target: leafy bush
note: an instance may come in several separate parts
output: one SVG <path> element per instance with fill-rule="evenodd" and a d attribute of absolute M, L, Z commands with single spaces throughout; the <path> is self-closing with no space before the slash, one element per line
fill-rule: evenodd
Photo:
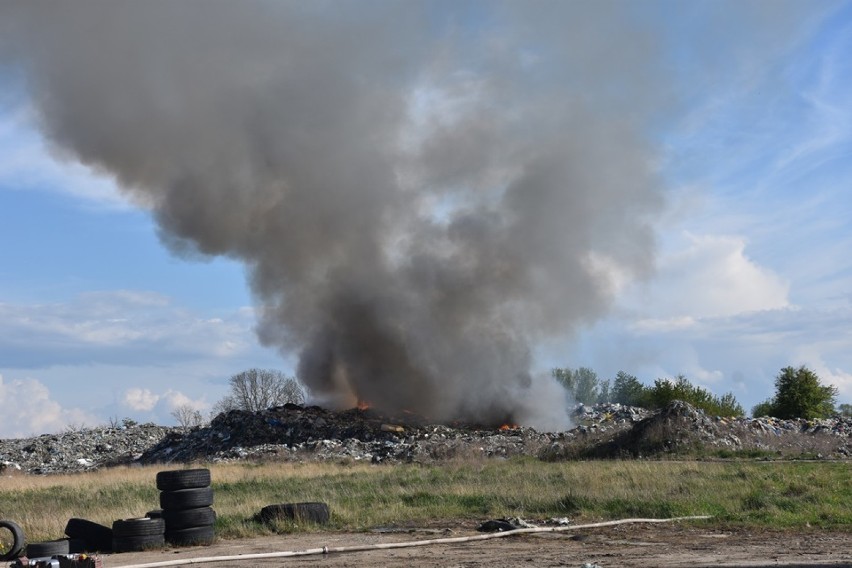
<path fill-rule="evenodd" d="M 677 399 L 688 403 L 710 415 L 729 416 L 743 416 L 745 412 L 732 393 L 727 393 L 720 397 L 714 395 L 706 389 L 693 385 L 684 375 L 678 375 L 674 381 L 667 379 L 657 379 L 645 397 L 651 408 L 662 408 Z"/>
<path fill-rule="evenodd" d="M 700 387 L 692 385 L 684 375 L 678 375 L 674 381 L 667 379 L 657 379 L 652 387 L 645 386 L 634 376 L 622 371 L 618 372 L 611 388 L 608 380 L 600 381 L 595 372 L 590 369 L 582 367 L 576 370 L 568 368 L 556 368 L 552 370 L 553 377 L 570 392 L 577 403 L 592 404 L 599 402 L 610 402 L 653 409 L 665 407 L 674 400 L 681 400 L 703 410 L 708 414 L 724 416 L 742 416 L 745 412 L 732 393 L 727 393 L 719 397 Z"/>
<path fill-rule="evenodd" d="M 772 399 L 768 399 L 756 405 L 752 408 L 751 416 L 755 417 L 765 417 L 773 415 L 773 403 Z"/>

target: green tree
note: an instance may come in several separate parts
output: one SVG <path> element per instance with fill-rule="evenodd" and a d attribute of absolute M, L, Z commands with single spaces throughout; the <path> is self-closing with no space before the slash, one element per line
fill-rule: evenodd
<path fill-rule="evenodd" d="M 661 408 L 666 406 L 675 400 L 686 400 L 681 391 L 684 389 L 678 387 L 675 381 L 668 379 L 656 379 L 653 386 L 650 390 L 648 398 L 651 403 L 650 406 L 657 408 Z"/>
<path fill-rule="evenodd" d="M 852 417 L 852 404 L 845 403 L 838 406 L 838 412 L 841 416 L 848 417 Z"/>
<path fill-rule="evenodd" d="M 552 375 L 560 384 L 568 390 L 574 400 L 579 403 L 588 404 L 595 404 L 600 396 L 599 385 L 599 381 L 595 372 L 591 368 L 582 367 L 576 370 L 568 368 L 556 368 L 552 369 Z"/>
<path fill-rule="evenodd" d="M 575 386 L 574 373 L 572 369 L 568 368 L 554 368 L 552 371 L 552 375 L 573 397 Z"/>
<path fill-rule="evenodd" d="M 598 403 L 607 403 L 612 402 L 612 398 L 611 391 L 610 382 L 608 379 L 600 380 L 599 388 L 599 392 L 597 400 Z"/>
<path fill-rule="evenodd" d="M 646 397 L 646 387 L 634 376 L 620 370 L 615 377 L 611 394 L 611 400 L 617 403 L 632 406 L 644 406 Z"/>
<path fill-rule="evenodd" d="M 775 380 L 776 393 L 771 402 L 773 416 L 780 418 L 804 418 L 809 419 L 827 417 L 833 415 L 838 389 L 832 385 L 823 385 L 817 374 L 803 365 L 798 368 L 786 367 L 780 371 Z"/>
<path fill-rule="evenodd" d="M 599 380 L 595 372 L 591 368 L 581 367 L 575 373 L 575 400 L 577 402 L 589 405 L 597 403 L 599 395 Z"/>
<path fill-rule="evenodd" d="M 214 414 L 235 410 L 241 410 L 254 412 L 289 403 L 302 404 L 305 399 L 304 389 L 296 379 L 288 376 L 278 370 L 267 370 L 253 368 L 234 375 L 229 379 L 230 393 L 214 405 Z"/>
<path fill-rule="evenodd" d="M 772 399 L 768 399 L 764 401 L 759 403 L 753 407 L 751 413 L 752 417 L 759 417 L 772 416 L 774 412 Z"/>

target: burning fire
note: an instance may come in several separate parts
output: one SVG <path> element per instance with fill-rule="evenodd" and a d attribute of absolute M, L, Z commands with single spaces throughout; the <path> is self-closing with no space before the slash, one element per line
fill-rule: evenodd
<path fill-rule="evenodd" d="M 371 405 L 368 401 L 362 400 L 359 399 L 357 403 L 356 408 L 359 410 L 365 410 L 370 409 Z"/>
<path fill-rule="evenodd" d="M 501 425 L 499 428 L 500 431 L 506 431 L 518 429 L 520 428 L 520 426 L 516 424 L 509 424 L 508 423 Z"/>

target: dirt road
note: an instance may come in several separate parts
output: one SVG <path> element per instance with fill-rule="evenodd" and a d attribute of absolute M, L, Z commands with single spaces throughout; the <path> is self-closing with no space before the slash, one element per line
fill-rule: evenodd
<path fill-rule="evenodd" d="M 743 566 L 756 567 L 799 566 L 822 567 L 852 566 L 852 533 L 811 529 L 804 532 L 716 530 L 677 525 L 625 525 L 572 532 L 521 535 L 469 543 L 271 559 L 230 561 L 207 564 L 213 568 L 220 566 L 238 567 L 311 566 L 326 568 L 351 567 L 392 567 L 421 568 L 438 566 L 450 568 L 499 567 L 579 567 L 590 564 L 602 567 L 726 567 Z M 211 546 L 108 556 L 104 558 L 104 568 L 115 568 L 137 564 L 214 556 L 239 555 L 328 547 L 353 546 L 481 534 L 468 527 L 450 531 L 434 529 L 384 533 L 324 533 L 289 535 L 234 541 L 220 541 Z"/>

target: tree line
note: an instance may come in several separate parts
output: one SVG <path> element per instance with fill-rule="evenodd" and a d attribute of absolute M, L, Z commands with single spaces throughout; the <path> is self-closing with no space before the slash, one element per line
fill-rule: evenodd
<path fill-rule="evenodd" d="M 599 403 L 615 403 L 651 409 L 661 408 L 676 400 L 687 402 L 711 415 L 724 416 L 744 416 L 744 410 L 731 391 L 719 396 L 695 384 L 682 374 L 672 379 L 664 378 L 656 379 L 652 385 L 645 385 L 637 377 L 620 370 L 612 380 L 599 378 L 593 369 L 582 367 L 576 369 L 566 368 L 552 368 L 552 377 L 565 388 L 575 402 L 589 405 Z M 838 389 L 832 385 L 824 385 L 816 373 L 805 366 L 782 368 L 775 380 L 776 391 L 774 396 L 756 405 L 751 412 L 752 416 L 771 416 L 779 418 L 821 418 L 839 414 L 852 417 L 852 404 L 842 404 L 835 407 Z M 253 368 L 233 375 L 229 380 L 230 392 L 213 406 L 212 416 L 233 410 L 241 410 L 254 412 L 289 403 L 302 404 L 306 401 L 306 391 L 296 378 L 288 376 L 281 371 Z M 191 428 L 200 426 L 204 421 L 201 411 L 185 405 L 174 410 L 172 415 L 180 426 Z"/>
<path fill-rule="evenodd" d="M 672 379 L 664 378 L 656 379 L 652 385 L 645 385 L 637 377 L 620 370 L 613 380 L 600 379 L 592 369 L 581 367 L 577 369 L 565 368 L 552 368 L 552 375 L 569 393 L 575 402 L 586 404 L 605 403 L 615 403 L 652 409 L 662 408 L 675 400 L 687 402 L 711 415 L 724 416 L 745 416 L 744 410 L 731 392 L 718 396 L 704 388 L 693 384 L 682 374 Z M 751 416 L 770 416 L 778 418 L 823 418 L 838 414 L 852 416 L 852 405 L 844 404 L 835 407 L 838 389 L 832 385 L 823 385 L 821 380 L 815 372 L 804 366 L 796 368 L 787 366 L 780 371 L 775 380 L 776 395 L 754 406 Z"/>

